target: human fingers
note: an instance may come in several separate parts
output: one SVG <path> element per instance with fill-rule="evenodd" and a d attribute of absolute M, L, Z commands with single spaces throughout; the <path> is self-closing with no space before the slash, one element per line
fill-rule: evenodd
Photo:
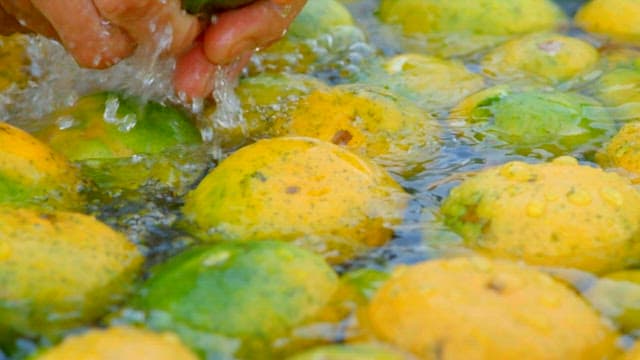
<path fill-rule="evenodd" d="M 28 29 L 23 27 L 10 15 L 3 9 L 0 4 L 0 35 L 9 35 L 14 33 L 23 32 L 28 32 Z"/>
<path fill-rule="evenodd" d="M 0 0 L 0 9 L 4 10 L 4 14 L 7 17 L 0 18 L 0 28 L 8 34 L 11 28 L 21 31 L 25 28 L 45 36 L 52 38 L 57 38 L 57 35 L 54 29 L 49 22 L 33 5 L 30 0 Z M 16 21 L 21 27 L 15 27 Z"/>
<path fill-rule="evenodd" d="M 52 25 L 66 49 L 71 53 L 80 66 L 94 68 L 103 68 L 111 66 L 123 58 L 128 57 L 136 46 L 128 35 L 121 29 L 104 20 L 97 11 L 91 0 L 31 0 L 34 7 L 40 11 Z"/>
<path fill-rule="evenodd" d="M 211 63 L 224 64 L 231 62 L 238 56 L 249 50 L 265 47 L 282 37 L 285 31 L 305 4 L 305 0 L 259 0 L 251 4 L 241 8 L 227 11 L 217 16 L 215 22 L 205 31 L 204 42 L 204 52 Z"/>
<path fill-rule="evenodd" d="M 201 30 L 201 25 L 196 17 L 188 14 L 181 8 L 180 0 L 92 0 L 102 16 L 127 31 L 130 36 L 138 43 L 174 55 L 183 53 L 191 47 L 195 39 Z"/>
<path fill-rule="evenodd" d="M 202 43 L 197 43 L 195 47 L 178 59 L 173 80 L 175 90 L 179 94 L 184 94 L 187 100 L 198 98 L 203 98 L 209 96 L 213 90 L 215 78 L 217 74 L 218 65 L 211 63 L 204 53 Z M 236 78 L 249 61 L 253 51 L 249 51 L 239 56 L 230 66 L 227 70 L 227 75 L 231 78 Z"/>

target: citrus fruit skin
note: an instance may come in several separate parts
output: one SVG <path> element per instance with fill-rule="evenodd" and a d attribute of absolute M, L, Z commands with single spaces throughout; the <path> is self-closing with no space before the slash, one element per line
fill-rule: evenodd
<path fill-rule="evenodd" d="M 93 320 L 107 312 L 109 306 L 118 302 L 128 293 L 143 261 L 142 255 L 125 237 L 90 216 L 68 212 L 50 212 L 2 207 L 0 213 L 0 281 L 3 285 L 0 294 L 0 339 L 8 340 L 17 334 L 31 336 L 37 335 L 54 336 L 60 332 Z"/>
<path fill-rule="evenodd" d="M 585 146 L 592 146 L 602 135 L 614 132 L 615 124 L 611 116 L 599 102 L 589 97 L 576 93 L 569 92 L 530 90 L 526 91 L 514 91 L 501 86 L 484 90 L 465 99 L 451 111 L 450 119 L 473 124 L 475 130 L 494 135 L 517 148 L 528 149 L 540 147 L 555 154 L 561 154 Z"/>
<path fill-rule="evenodd" d="M 261 241 L 242 243 L 226 243 L 190 249 L 155 268 L 132 306 L 147 313 L 149 326 L 162 330 L 170 330 L 179 334 L 187 344 L 204 354 L 226 354 L 238 352 L 248 354 L 269 354 L 273 341 L 287 335 L 290 330 L 316 316 L 329 301 L 337 287 L 337 276 L 321 257 L 288 243 L 273 241 Z"/>
<path fill-rule="evenodd" d="M 113 327 L 102 330 L 94 329 L 80 335 L 67 337 L 63 342 L 33 358 L 33 360 L 66 360 L 70 359 L 85 360 L 198 360 L 197 356 L 181 342 L 175 334 L 167 333 L 156 333 L 146 330 L 129 327 Z"/>
<path fill-rule="evenodd" d="M 288 358 L 288 360 L 406 360 L 410 359 L 407 355 L 393 349 L 383 346 L 372 344 L 352 344 L 348 345 L 331 345 L 315 348 L 293 356 Z"/>
<path fill-rule="evenodd" d="M 43 121 L 48 121 L 51 125 L 38 132 L 36 136 L 73 161 L 91 159 L 103 159 L 128 157 L 138 154 L 155 154 L 179 145 L 192 145 L 201 143 L 201 138 L 198 130 L 181 111 L 151 101 L 145 102 L 138 98 L 125 96 L 115 93 L 99 93 L 81 98 L 72 106 L 58 110 L 46 117 Z"/>
<path fill-rule="evenodd" d="M 505 35 L 527 33 L 553 29 L 565 23 L 566 19 L 561 9 L 551 1 L 543 0 L 524 0 L 508 1 L 482 0 L 471 2 L 463 0 L 442 1 L 436 0 L 383 0 L 380 4 L 379 13 L 380 19 L 386 23 L 399 25 L 405 34 L 424 33 L 459 33 Z"/>
<path fill-rule="evenodd" d="M 370 158 L 392 172 L 407 176 L 413 173 L 434 156 L 439 148 L 439 127 L 436 121 L 429 113 L 405 99 L 378 86 L 358 84 L 354 85 L 342 85 L 327 89 L 319 89 L 312 92 L 298 103 L 292 111 L 290 121 L 282 125 L 288 135 L 311 137 L 343 146 L 352 151 Z"/>
<path fill-rule="evenodd" d="M 228 148 L 236 148 L 246 144 L 252 140 L 282 135 L 281 123 L 286 122 L 291 111 L 301 99 L 314 90 L 328 88 L 323 82 L 309 75 L 280 73 L 262 73 L 257 75 L 240 79 L 238 85 L 235 90 L 241 105 L 244 123 L 231 126 L 219 126 L 213 129 L 220 140 L 221 146 Z M 213 116 L 216 109 L 214 105 L 206 110 L 205 116 Z"/>
<path fill-rule="evenodd" d="M 188 223 L 188 230 L 204 241 L 220 240 L 235 241 L 279 239 L 293 242 L 324 255 L 330 262 L 341 262 L 368 248 L 385 243 L 391 236 L 391 226 L 401 221 L 406 204 L 407 196 L 397 183 L 380 167 L 338 146 L 310 138 L 284 137 L 262 140 L 236 151 L 208 174 L 195 190 L 187 194 L 183 212 Z"/>
<path fill-rule="evenodd" d="M 538 80 L 548 81 L 553 83 L 570 80 L 593 70 L 598 61 L 599 56 L 597 50 L 587 42 L 576 38 L 553 33 L 535 33 L 511 40 L 489 52 L 482 61 L 483 72 L 491 77 L 507 79 L 512 78 L 524 78 L 533 76 Z"/>
<path fill-rule="evenodd" d="M 21 34 L 14 34 L 7 36 L 0 36 L 0 62 L 3 66 L 0 69 L 0 92 L 7 90 L 11 86 L 23 87 L 26 84 L 30 77 L 27 69 L 30 62 L 26 51 L 27 37 Z"/>
<path fill-rule="evenodd" d="M 638 102 L 640 95 L 637 85 L 640 80 L 640 70 L 634 66 L 628 66 L 622 65 L 607 72 L 596 81 L 594 85 L 595 92 L 595 96 L 607 105 L 616 106 L 624 106 L 625 104 Z M 637 106 L 634 116 L 638 116 Z M 623 119 L 628 119 L 628 116 L 624 116 Z M 633 106 L 628 109 L 633 111 Z"/>
<path fill-rule="evenodd" d="M 376 85 L 390 90 L 394 93 L 409 99 L 428 111 L 447 109 L 469 95 L 481 90 L 485 85 L 482 76 L 471 72 L 460 62 L 414 53 L 403 53 L 387 59 L 379 65 L 367 70 L 358 80 L 359 82 Z"/>
<path fill-rule="evenodd" d="M 52 209 L 80 209 L 84 203 L 84 199 L 78 192 L 83 184 L 80 178 L 78 170 L 71 165 L 68 160 L 34 137 L 20 129 L 0 121 L 0 204 L 30 207 L 38 207 Z"/>
<path fill-rule="evenodd" d="M 574 268 L 597 273 L 620 270 L 636 263 L 640 252 L 638 241 L 640 234 L 640 194 L 631 185 L 628 180 L 614 173 L 608 173 L 592 167 L 579 165 L 575 159 L 568 157 L 560 157 L 551 162 L 533 165 L 522 162 L 514 162 L 481 171 L 452 190 L 441 208 L 445 223 L 464 238 L 466 244 L 472 248 L 493 256 L 524 260 L 531 264 Z"/>
<path fill-rule="evenodd" d="M 84 176 L 102 190 L 136 189 L 150 183 L 171 187 L 180 190 L 193 182 L 193 176 L 185 171 L 185 161 L 173 156 L 175 152 L 186 152 L 202 143 L 199 131 L 182 111 L 158 103 L 116 93 L 99 93 L 80 98 L 75 105 L 55 111 L 41 120 L 49 125 L 37 132 L 36 136 L 79 165 Z"/>
<path fill-rule="evenodd" d="M 605 324 L 598 314 L 570 289 L 542 272 L 507 261 L 473 257 L 435 260 L 398 268 L 373 297 L 369 310 L 370 324 L 381 339 L 413 353 L 423 359 L 602 359 L 615 353 L 615 332 Z"/>
<path fill-rule="evenodd" d="M 640 16 L 640 2 L 633 0 L 591 0 L 578 10 L 575 16 L 575 21 L 576 25 L 586 31 L 607 36 L 615 40 L 636 43 L 640 43 L 640 25 L 637 20 Z"/>
<path fill-rule="evenodd" d="M 605 149 L 603 161 L 603 165 L 622 168 L 633 173 L 640 174 L 640 122 L 629 122 L 623 126 L 621 130 L 610 140 Z"/>

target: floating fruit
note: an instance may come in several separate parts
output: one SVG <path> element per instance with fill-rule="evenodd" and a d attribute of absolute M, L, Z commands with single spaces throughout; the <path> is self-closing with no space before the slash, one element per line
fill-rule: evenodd
<path fill-rule="evenodd" d="M 155 268 L 132 305 L 147 314 L 147 324 L 151 327 L 163 331 L 170 330 L 180 335 L 184 342 L 209 358 L 253 355 L 250 358 L 265 358 L 275 350 L 275 341 L 288 335 L 291 330 L 318 315 L 331 298 L 338 285 L 337 276 L 321 257 L 291 244 L 274 241 L 259 241 L 242 243 L 226 243 L 187 250 Z"/>
<path fill-rule="evenodd" d="M 559 155 L 585 145 L 589 145 L 604 134 L 613 132 L 615 125 L 607 110 L 595 100 L 580 94 L 567 92 L 530 90 L 522 92 L 512 91 L 499 88 L 493 91 L 489 88 L 476 95 L 472 95 L 472 101 L 465 100 L 451 111 L 451 120 L 463 120 L 480 132 L 493 134 L 499 138 L 519 148 L 531 148 L 540 147 Z"/>
<path fill-rule="evenodd" d="M 78 193 L 83 185 L 78 172 L 65 157 L 59 154 L 40 141 L 24 131 L 6 123 L 0 121 L 0 204 L 6 204 L 20 206 L 39 207 L 53 209 L 79 209 L 84 203 L 84 198 Z"/>
<path fill-rule="evenodd" d="M 468 246 L 489 255 L 523 260 L 531 264 L 575 268 L 597 273 L 619 270 L 637 263 L 640 255 L 638 239 L 640 232 L 640 194 L 627 180 L 618 175 L 587 166 L 579 165 L 575 159 L 568 157 L 560 157 L 549 163 L 529 164 L 522 162 L 512 162 L 482 171 L 453 189 L 441 209 L 446 224 L 463 237 Z"/>
<path fill-rule="evenodd" d="M 109 307 L 123 300 L 142 265 L 143 258 L 134 245 L 127 240 L 125 236 L 113 230 L 90 216 L 66 212 L 44 212 L 33 210 L 2 207 L 0 211 L 0 281 L 2 288 L 0 296 L 0 343 L 10 340 L 16 335 L 34 336 L 39 335 L 50 336 L 97 319 L 108 311 Z"/>
<path fill-rule="evenodd" d="M 545 82 L 559 82 L 574 79 L 594 69 L 599 57 L 596 49 L 585 41 L 576 38 L 553 33 L 535 33 L 511 40 L 489 52 L 482 61 L 483 72 L 492 77 L 504 79 L 528 79 L 541 80 Z"/>
<path fill-rule="evenodd" d="M 575 17 L 575 24 L 586 31 L 611 37 L 615 40 L 632 42 L 636 43 L 640 42 L 640 25 L 637 20 L 640 16 L 640 3 L 634 0 L 592 0 L 585 4 L 577 13 Z"/>
<path fill-rule="evenodd" d="M 294 242 L 324 255 L 333 262 L 343 261 L 372 246 L 378 246 L 386 242 L 392 235 L 391 227 L 402 219 L 407 196 L 397 183 L 380 167 L 336 145 L 309 138 L 286 137 L 262 140 L 239 150 L 220 163 L 186 198 L 183 211 L 189 224 L 189 230 L 203 240 L 216 240 L 239 241 L 277 239 Z"/>
<path fill-rule="evenodd" d="M 409 101 L 390 92 L 381 87 L 361 84 L 336 86 L 332 88 L 315 90 L 297 104 L 290 114 L 290 121 L 281 126 L 289 135 L 311 137 L 339 145 L 370 158 L 390 171 L 404 175 L 413 173 L 434 157 L 439 147 L 439 127 L 436 121 L 428 112 Z"/>
<path fill-rule="evenodd" d="M 615 332 L 601 319 L 599 315 L 569 288 L 541 272 L 512 262 L 474 257 L 435 260 L 398 268 L 373 297 L 369 310 L 372 329 L 381 339 L 413 353 L 422 359 L 444 358 L 453 359 L 603 359 L 615 353 Z"/>
<path fill-rule="evenodd" d="M 61 343 L 36 356 L 33 360 L 66 360 L 70 359 L 81 360 L 198 360 L 197 356 L 184 345 L 175 334 L 167 333 L 155 333 L 150 331 L 128 327 L 113 327 L 102 330 L 92 330 L 80 335 L 69 336 Z"/>

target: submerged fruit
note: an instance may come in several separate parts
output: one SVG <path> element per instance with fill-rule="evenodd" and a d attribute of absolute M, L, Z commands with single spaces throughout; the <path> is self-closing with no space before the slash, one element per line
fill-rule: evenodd
<path fill-rule="evenodd" d="M 129 290 L 143 262 L 143 258 L 134 245 L 123 236 L 92 217 L 80 214 L 64 212 L 45 212 L 23 209 L 14 209 L 3 207 L 0 211 L 0 282 L 2 289 L 0 296 L 0 342 L 10 340 L 15 335 L 53 335 L 94 320 L 108 311 L 108 307 L 122 300 Z"/>
<path fill-rule="evenodd" d="M 475 127 L 479 131 L 493 134 L 515 146 L 525 148 L 542 147 L 556 154 L 561 154 L 587 144 L 602 135 L 613 131 L 615 125 L 605 108 L 595 100 L 577 93 L 535 90 L 522 92 L 514 92 L 498 88 L 494 93 L 488 90 L 483 92 L 483 97 L 473 96 L 475 101 L 462 103 L 452 111 L 452 119 L 463 120 Z"/>
<path fill-rule="evenodd" d="M 439 128 L 435 119 L 427 112 L 409 101 L 390 92 L 381 87 L 361 84 L 354 85 L 342 85 L 331 88 L 315 90 L 299 102 L 291 112 L 290 121 L 281 126 L 290 135 L 311 137 L 336 144 L 373 159 L 377 163 L 394 172 L 402 174 L 408 174 L 421 167 L 433 157 L 439 147 Z"/>
<path fill-rule="evenodd" d="M 523 260 L 531 264 L 574 268 L 600 273 L 622 269 L 637 263 L 640 258 L 640 193 L 625 179 L 614 173 L 606 173 L 600 169 L 579 165 L 575 159 L 563 156 L 549 163 L 531 165 L 521 162 L 511 162 L 501 166 L 484 170 L 452 190 L 441 209 L 446 224 L 463 237 L 467 245 L 489 255 Z"/>
<path fill-rule="evenodd" d="M 144 285 L 139 296 L 133 303 L 134 307 L 145 312 L 148 325 L 155 329 L 175 331 L 190 346 L 209 358 L 222 358 L 252 355 L 251 358 L 265 358 L 274 352 L 275 341 L 289 335 L 293 328 L 313 319 L 330 300 L 337 286 L 337 276 L 321 257 L 291 244 L 273 241 L 227 243 L 190 249 L 154 269 L 151 276 Z"/>
<path fill-rule="evenodd" d="M 79 209 L 84 203 L 84 199 L 79 193 L 82 183 L 77 169 L 73 167 L 65 157 L 59 154 L 29 134 L 4 122 L 0 122 L 0 204 L 5 204 L 17 206 L 38 207 L 53 209 Z"/>
<path fill-rule="evenodd" d="M 324 255 L 333 262 L 343 261 L 368 248 L 385 243 L 391 236 L 391 227 L 402 219 L 407 197 L 403 190 L 383 169 L 356 155 L 335 145 L 308 138 L 286 137 L 259 141 L 235 152 L 208 174 L 198 187 L 187 195 L 183 211 L 190 224 L 190 230 L 203 240 L 218 240 L 239 241 L 277 239 L 294 242 Z"/>
<path fill-rule="evenodd" d="M 604 155 L 604 164 L 622 168 L 633 173 L 640 174 L 640 122 L 630 122 L 625 125 L 610 141 L 606 147 Z"/>
<path fill-rule="evenodd" d="M 146 330 L 129 327 L 113 327 L 102 330 L 92 330 L 80 335 L 67 337 L 63 342 L 35 357 L 34 360 L 67 360 L 71 359 L 78 360 L 197 360 L 198 357 L 182 344 L 176 335 L 169 333 L 156 333 Z"/>
<path fill-rule="evenodd" d="M 203 170 L 191 169 L 185 172 L 185 162 L 172 154 L 176 152 L 187 152 L 188 146 L 198 146 L 201 142 L 200 133 L 184 113 L 174 108 L 150 101 L 146 102 L 141 99 L 113 93 L 101 93 L 80 98 L 75 105 L 58 110 L 41 120 L 50 124 L 36 135 L 73 161 L 79 162 L 84 174 L 101 189 L 135 189 L 147 183 L 156 183 L 177 188 L 183 188 L 192 183 Z"/>
<path fill-rule="evenodd" d="M 281 123 L 286 122 L 290 112 L 302 98 L 314 90 L 328 87 L 323 82 L 311 76 L 299 74 L 275 73 L 262 73 L 257 75 L 240 79 L 238 85 L 235 90 L 242 107 L 242 115 L 244 122 L 232 124 L 215 124 L 214 131 L 221 144 L 225 148 L 234 148 L 246 144 L 252 140 L 280 135 L 283 129 L 278 128 Z M 215 106 L 207 110 L 204 116 L 214 116 Z"/>
<path fill-rule="evenodd" d="M 527 33 L 554 29 L 565 22 L 565 17 L 562 11 L 553 1 L 545 0 L 479 0 L 470 2 L 465 0 L 383 0 L 380 5 L 379 15 L 383 22 L 400 25 L 405 34 L 422 33 L 459 33 L 505 35 Z"/>
<path fill-rule="evenodd" d="M 379 337 L 424 359 L 601 359 L 611 356 L 615 351 L 615 334 L 594 311 L 570 289 L 543 273 L 511 262 L 474 257 L 427 261 L 416 265 L 399 267 L 372 299 L 369 311 L 371 326 Z"/>
<path fill-rule="evenodd" d="M 288 360 L 408 360 L 407 355 L 397 350 L 384 346 L 372 344 L 356 344 L 352 345 L 331 345 L 315 348 L 288 358 Z"/>
<path fill-rule="evenodd" d="M 640 82 L 640 68 L 634 65 L 628 66 L 623 65 L 607 72 L 594 83 L 594 95 L 604 103 L 611 106 L 613 115 L 618 119 L 623 120 L 635 120 L 640 119 L 640 88 L 638 85 Z"/>
<path fill-rule="evenodd" d="M 640 25 L 637 20 L 640 18 L 640 3 L 636 0 L 591 0 L 582 7 L 575 16 L 575 24 L 586 31 L 611 37 L 615 40 L 626 41 L 637 43 L 640 42 Z"/>
<path fill-rule="evenodd" d="M 184 113 L 176 109 L 150 101 L 145 102 L 138 98 L 112 93 L 100 93 L 81 98 L 73 106 L 56 111 L 42 120 L 51 124 L 36 135 L 71 160 L 103 159 L 129 157 L 138 154 L 156 154 L 175 146 L 197 144 L 201 143 L 200 134 Z"/>
<path fill-rule="evenodd" d="M 384 87 L 415 102 L 428 111 L 439 110 L 453 105 L 467 96 L 483 88 L 484 82 L 482 76 L 470 72 L 462 63 L 424 55 L 407 53 L 395 56 L 387 60 L 381 65 L 382 69 L 376 67 L 361 79 L 361 82 L 373 84 Z"/>
<path fill-rule="evenodd" d="M 29 64 L 29 60 L 26 49 L 28 39 L 25 35 L 19 34 L 14 34 L 9 36 L 0 36 L 0 64 L 3 64 L 0 68 L 0 92 L 4 91 L 12 86 L 20 88 L 26 84 L 29 79 L 29 75 L 27 69 Z"/>
<path fill-rule="evenodd" d="M 558 82 L 570 80 L 593 70 L 598 60 L 598 52 L 592 45 L 580 39 L 553 33 L 535 33 L 509 41 L 488 53 L 482 61 L 483 72 L 490 76 L 503 79 L 528 79 L 533 76 L 537 80 L 553 82 Z"/>

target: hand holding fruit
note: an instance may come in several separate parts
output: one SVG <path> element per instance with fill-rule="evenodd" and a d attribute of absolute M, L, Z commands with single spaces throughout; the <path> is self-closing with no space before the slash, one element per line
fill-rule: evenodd
<path fill-rule="evenodd" d="M 129 56 L 137 46 L 147 46 L 157 50 L 161 43 L 169 34 L 171 42 L 161 49 L 165 55 L 179 56 L 174 76 L 175 91 L 182 92 L 189 97 L 202 97 L 211 92 L 216 64 L 223 65 L 233 63 L 231 72 L 237 74 L 247 62 L 254 49 L 264 47 L 279 39 L 305 3 L 305 0 L 259 0 L 242 7 L 224 11 L 205 19 L 187 13 L 182 7 L 197 11 L 212 9 L 212 1 L 193 0 L 182 3 L 178 0 L 61 0 L 57 1 L 39 0 L 0 0 L 0 34 L 18 31 L 31 31 L 59 40 L 82 67 L 106 68 Z M 226 9 L 240 3 L 234 0 L 218 2 Z"/>

